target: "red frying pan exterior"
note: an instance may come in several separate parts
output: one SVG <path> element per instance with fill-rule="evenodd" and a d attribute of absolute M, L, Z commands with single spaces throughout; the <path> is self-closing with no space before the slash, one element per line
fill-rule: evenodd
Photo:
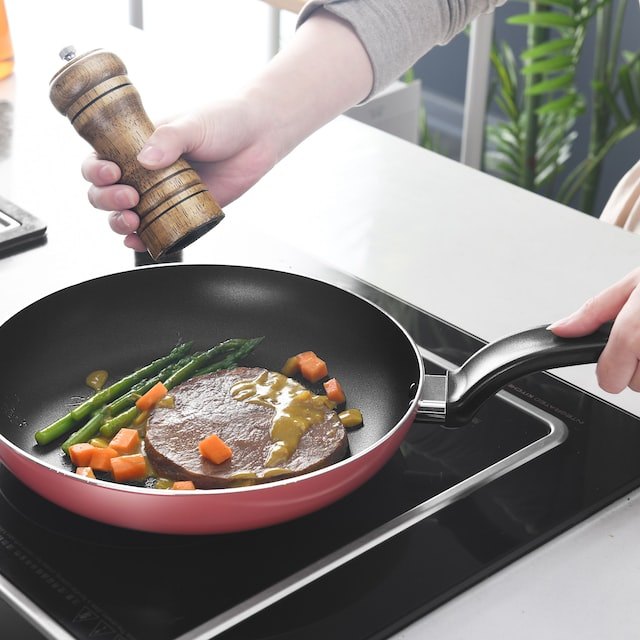
<path fill-rule="evenodd" d="M 297 518 L 327 506 L 362 485 L 386 463 L 400 445 L 415 417 L 425 372 L 416 346 L 402 327 L 386 313 L 364 299 L 317 280 L 271 270 L 215 265 L 164 265 L 138 269 L 89 281 L 53 294 L 29 306 L 0 327 L 3 366 L 0 372 L 0 459 L 12 473 L 39 494 L 70 511 L 107 524 L 157 533 L 194 534 L 224 533 L 259 528 Z M 87 391 L 83 386 L 84 376 L 91 370 L 104 367 L 116 377 L 168 351 L 178 339 L 193 340 L 200 349 L 230 337 L 251 337 L 264 334 L 264 341 L 246 363 L 278 370 L 288 356 L 310 348 L 322 355 L 346 389 L 349 405 L 362 409 L 366 424 L 350 434 L 350 456 L 338 464 L 300 477 L 249 487 L 217 490 L 165 491 L 77 477 L 56 444 L 45 448 L 35 445 L 33 433 L 70 409 Z"/>

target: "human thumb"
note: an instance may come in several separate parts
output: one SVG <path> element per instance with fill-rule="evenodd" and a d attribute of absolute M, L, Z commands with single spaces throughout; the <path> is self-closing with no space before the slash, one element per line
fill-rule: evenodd
<path fill-rule="evenodd" d="M 184 153 L 189 149 L 189 132 L 187 126 L 178 122 L 160 125 L 148 139 L 140 151 L 137 157 L 138 161 L 147 169 L 158 169 L 166 167 L 173 163 Z"/>

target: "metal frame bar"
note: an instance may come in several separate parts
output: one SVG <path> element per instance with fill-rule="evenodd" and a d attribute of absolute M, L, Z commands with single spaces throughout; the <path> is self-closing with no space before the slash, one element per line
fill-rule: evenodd
<path fill-rule="evenodd" d="M 480 15 L 471 25 L 466 82 L 460 162 L 481 170 L 484 138 L 484 129 L 490 70 L 490 53 L 492 44 L 494 20 L 493 13 Z"/>
<path fill-rule="evenodd" d="M 129 21 L 131 25 L 140 29 L 144 29 L 143 4 L 143 0 L 129 0 Z"/>

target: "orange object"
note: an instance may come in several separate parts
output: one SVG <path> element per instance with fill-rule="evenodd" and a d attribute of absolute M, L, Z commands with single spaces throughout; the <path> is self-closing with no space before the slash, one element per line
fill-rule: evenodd
<path fill-rule="evenodd" d="M 136 429 L 126 428 L 121 428 L 111 440 L 109 446 L 116 450 L 121 454 L 129 454 L 135 452 L 138 448 L 140 444 L 140 439 L 138 431 Z"/>
<path fill-rule="evenodd" d="M 232 450 L 217 435 L 212 434 L 199 443 L 199 450 L 201 455 L 215 464 L 221 464 L 232 457 Z"/>
<path fill-rule="evenodd" d="M 139 453 L 137 454 L 118 456 L 111 459 L 111 467 L 114 479 L 119 482 L 144 478 L 147 474 L 147 467 L 145 457 Z"/>
<path fill-rule="evenodd" d="M 75 473 L 81 476 L 95 479 L 95 475 L 92 468 L 88 466 L 79 466 L 78 468 L 77 466 Z"/>
<path fill-rule="evenodd" d="M 171 488 L 174 490 L 195 490 L 196 487 L 192 481 L 175 481 Z"/>
<path fill-rule="evenodd" d="M 112 459 L 118 455 L 118 452 L 114 449 L 110 447 L 94 447 L 88 467 L 89 466 L 95 471 L 112 471 L 111 463 Z"/>
<path fill-rule="evenodd" d="M 158 382 L 135 402 L 135 406 L 141 411 L 149 411 L 156 403 L 167 395 L 168 391 L 162 382 Z"/>
<path fill-rule="evenodd" d="M 325 361 L 320 358 L 313 352 L 309 351 L 310 352 L 304 352 L 298 355 L 298 361 L 301 374 L 305 379 L 312 383 L 317 382 L 328 375 L 328 369 Z"/>
<path fill-rule="evenodd" d="M 323 383 L 323 386 L 326 394 L 329 399 L 337 404 L 341 404 L 346 401 L 346 397 L 342 387 L 339 382 L 336 378 L 331 378 L 331 379 Z"/>
<path fill-rule="evenodd" d="M 14 69 L 14 53 L 8 20 L 4 0 L 0 0 L 0 79 L 6 78 L 12 74 Z"/>
<path fill-rule="evenodd" d="M 91 456 L 96 448 L 94 445 L 87 443 L 80 443 L 69 446 L 68 452 L 71 462 L 78 467 L 85 467 L 90 466 Z"/>

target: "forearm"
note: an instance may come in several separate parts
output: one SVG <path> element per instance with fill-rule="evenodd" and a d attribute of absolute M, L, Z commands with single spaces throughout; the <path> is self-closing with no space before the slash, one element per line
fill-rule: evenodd
<path fill-rule="evenodd" d="M 373 80 L 371 63 L 363 45 L 353 29 L 346 22 L 321 10 L 299 27 L 291 41 L 265 68 L 250 84 L 245 91 L 245 100 L 261 111 L 261 125 L 277 147 L 277 155 L 280 159 L 314 131 L 362 100 L 370 93 Z"/>
<path fill-rule="evenodd" d="M 371 94 L 374 94 L 395 80 L 433 47 L 445 44 L 464 29 L 470 22 L 482 13 L 489 12 L 507 0 L 309 0 L 299 15 L 299 24 L 314 17 L 319 8 L 335 15 L 351 25 L 363 44 L 371 61 L 374 75 Z"/>

